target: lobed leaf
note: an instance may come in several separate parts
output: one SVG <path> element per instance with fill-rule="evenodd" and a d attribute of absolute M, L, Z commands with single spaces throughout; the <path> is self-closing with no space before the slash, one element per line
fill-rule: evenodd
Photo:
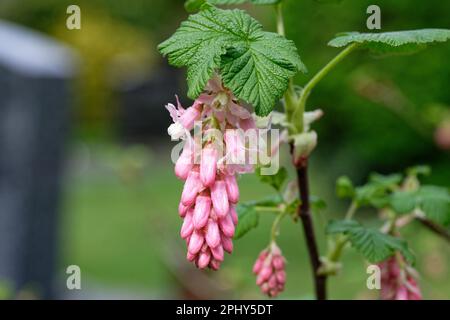
<path fill-rule="evenodd" d="M 416 191 L 397 191 L 390 195 L 389 203 L 391 208 L 396 212 L 402 214 L 411 212 L 415 209 L 418 208 L 425 213 L 428 218 L 436 222 L 445 226 L 450 224 L 450 195 L 447 189 L 445 188 L 434 186 L 422 186 Z"/>
<path fill-rule="evenodd" d="M 339 221 L 331 221 L 327 227 L 327 233 L 333 234 L 336 233 L 343 233 L 349 236 L 349 240 L 354 248 L 358 250 L 370 263 L 377 263 L 385 260 L 391 256 L 397 251 L 401 253 L 408 261 L 413 262 L 414 260 L 414 256 L 408 247 L 406 241 L 383 233 L 373 228 L 366 228 L 354 220 L 343 220 Z"/>
<path fill-rule="evenodd" d="M 158 48 L 163 55 L 169 57 L 169 63 L 177 67 L 187 66 L 188 72 L 188 96 L 194 99 L 200 94 L 215 71 L 219 71 L 225 86 L 232 90 L 237 97 L 253 105 L 257 115 L 264 116 L 272 111 L 276 103 L 282 96 L 287 88 L 289 79 L 300 70 L 306 73 L 306 68 L 301 61 L 294 43 L 277 34 L 263 31 L 261 24 L 242 10 L 223 10 L 207 5 L 201 12 L 190 16 L 187 20 L 183 22 L 172 37 L 160 44 Z"/>

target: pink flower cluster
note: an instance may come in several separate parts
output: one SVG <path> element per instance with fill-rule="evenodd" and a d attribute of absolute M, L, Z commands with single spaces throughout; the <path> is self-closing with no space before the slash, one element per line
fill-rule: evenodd
<path fill-rule="evenodd" d="M 261 289 L 262 292 L 270 297 L 274 297 L 284 290 L 286 280 L 285 265 L 285 260 L 278 246 L 274 243 L 272 243 L 269 249 L 266 249 L 261 252 L 253 267 L 253 273 L 257 276 L 256 283 Z"/>
<path fill-rule="evenodd" d="M 181 138 L 186 140 L 183 150 L 175 166 L 175 175 L 185 182 L 179 206 L 179 215 L 184 219 L 180 234 L 187 244 L 187 259 L 194 262 L 197 267 L 201 269 L 208 267 L 217 271 L 224 258 L 224 251 L 231 253 L 233 249 L 233 238 L 238 220 L 234 205 L 239 201 L 239 191 L 236 179 L 237 174 L 253 171 L 253 166 L 242 163 L 235 164 L 228 160 L 237 153 L 245 151 L 245 146 L 237 133 L 237 129 L 247 130 L 256 128 L 252 115 L 236 99 L 229 90 L 224 88 L 216 77 L 209 82 L 205 90 L 190 108 L 183 109 L 178 101 L 178 108 L 170 104 L 167 107 L 174 121 L 168 130 L 173 139 Z M 196 121 L 201 121 L 201 129 L 205 134 L 201 142 L 191 138 L 190 133 Z M 210 129 L 219 130 L 226 133 L 222 135 L 221 141 L 217 141 L 218 138 L 207 134 Z"/>
<path fill-rule="evenodd" d="M 421 300 L 422 298 L 421 292 L 415 279 L 414 272 L 408 265 L 403 270 L 400 266 L 396 256 L 394 256 L 380 263 L 379 266 L 381 270 L 381 293 L 380 295 L 382 300 Z"/>

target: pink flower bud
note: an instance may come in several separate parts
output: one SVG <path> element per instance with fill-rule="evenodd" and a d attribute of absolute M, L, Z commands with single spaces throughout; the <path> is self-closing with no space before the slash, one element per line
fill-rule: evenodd
<path fill-rule="evenodd" d="M 379 264 L 381 271 L 381 287 L 380 296 L 382 300 L 421 300 L 422 298 L 420 290 L 414 278 L 415 272 L 411 267 L 407 265 L 402 256 L 398 255 L 395 255 L 384 261 Z M 403 262 L 399 264 L 399 259 L 403 260 Z"/>
<path fill-rule="evenodd" d="M 284 260 L 282 256 L 278 255 L 273 258 L 272 263 L 273 267 L 278 270 L 283 270 L 285 266 Z"/>
<path fill-rule="evenodd" d="M 239 125 L 242 130 L 246 131 L 250 129 L 256 129 L 256 125 L 255 121 L 251 116 L 250 118 L 244 119 L 239 122 Z"/>
<path fill-rule="evenodd" d="M 223 249 L 227 252 L 231 254 L 233 250 L 233 243 L 231 239 L 232 238 L 225 237 L 227 236 L 223 236 L 221 237 Z"/>
<path fill-rule="evenodd" d="M 196 199 L 194 212 L 193 219 L 193 224 L 195 229 L 198 230 L 202 228 L 207 224 L 210 213 L 211 207 L 211 200 L 209 196 L 205 195 L 199 195 Z"/>
<path fill-rule="evenodd" d="M 238 224 L 238 216 L 234 206 L 232 205 L 231 204 L 229 213 L 235 226 Z"/>
<path fill-rule="evenodd" d="M 214 248 L 216 247 L 220 244 L 221 240 L 220 235 L 219 228 L 217 224 L 214 220 L 210 219 L 209 220 L 207 226 L 207 230 L 205 239 L 207 243 L 210 248 Z"/>
<path fill-rule="evenodd" d="M 408 300 L 408 289 L 403 285 L 398 288 L 396 293 L 395 300 Z"/>
<path fill-rule="evenodd" d="M 211 260 L 209 266 L 214 270 L 218 270 L 220 267 L 220 261 L 215 260 Z"/>
<path fill-rule="evenodd" d="M 286 279 L 286 274 L 284 270 L 284 259 L 278 246 L 273 242 L 268 249 L 262 251 L 259 256 L 253 268 L 253 272 L 257 275 L 256 284 L 261 287 L 261 291 L 271 297 L 277 296 L 279 292 L 283 291 Z"/>
<path fill-rule="evenodd" d="M 178 210 L 180 217 L 184 218 L 187 212 L 190 207 L 186 206 L 183 205 L 181 201 L 179 204 Z"/>
<path fill-rule="evenodd" d="M 188 261 L 192 261 L 190 262 L 194 261 L 197 256 L 196 254 L 191 254 L 188 250 L 187 255 L 187 257 L 186 257 Z"/>
<path fill-rule="evenodd" d="M 180 234 L 183 239 L 185 239 L 191 235 L 194 229 L 194 226 L 192 222 L 193 211 L 191 208 L 186 215 L 184 219 L 183 224 L 181 229 Z"/>
<path fill-rule="evenodd" d="M 204 242 L 204 238 L 201 232 L 197 231 L 194 231 L 191 236 L 188 247 L 188 251 L 192 254 L 197 254 L 200 250 L 201 249 Z"/>
<path fill-rule="evenodd" d="M 197 264 L 198 268 L 203 269 L 207 267 L 210 262 L 211 255 L 210 254 L 207 250 L 206 252 L 201 252 L 197 261 Z"/>
<path fill-rule="evenodd" d="M 222 218 L 228 215 L 229 207 L 228 197 L 226 189 L 226 185 L 224 181 L 220 180 L 216 180 L 214 184 L 211 189 L 211 197 L 214 209 L 216 213 L 219 218 Z"/>
<path fill-rule="evenodd" d="M 277 277 L 273 274 L 272 274 L 269 279 L 268 282 L 267 282 L 271 290 L 272 289 L 277 289 L 278 287 Z"/>
<path fill-rule="evenodd" d="M 269 284 L 267 283 L 263 283 L 261 286 L 261 290 L 264 294 L 269 295 L 270 289 Z"/>
<path fill-rule="evenodd" d="M 193 205 L 198 194 L 202 188 L 202 186 L 201 182 L 199 178 L 199 173 L 195 171 L 191 171 L 187 178 L 186 182 L 185 182 L 181 198 L 181 201 L 184 206 L 189 206 Z"/>
<path fill-rule="evenodd" d="M 239 190 L 235 175 L 225 175 L 224 179 L 226 184 L 226 188 L 228 196 L 228 200 L 233 203 L 237 203 L 239 200 Z"/>
<path fill-rule="evenodd" d="M 246 152 L 242 130 L 230 129 L 225 131 L 224 137 L 226 148 L 227 154 L 228 164 L 238 164 L 242 165 L 245 164 L 245 160 Z"/>
<path fill-rule="evenodd" d="M 233 223 L 230 215 L 226 215 L 224 218 L 220 218 L 219 220 L 219 224 L 220 228 L 225 236 L 231 238 L 234 236 L 235 231 L 235 227 Z"/>
<path fill-rule="evenodd" d="M 254 266 L 253 271 L 255 274 L 259 273 L 264 265 L 264 263 L 266 259 L 269 254 L 269 251 L 265 249 L 266 250 L 261 251 Z"/>
<path fill-rule="evenodd" d="M 195 121 L 199 119 L 201 114 L 201 110 L 199 106 L 198 105 L 194 105 L 193 107 L 187 108 L 179 118 L 178 120 L 181 125 L 187 130 L 189 131 L 193 129 Z"/>
<path fill-rule="evenodd" d="M 202 182 L 204 186 L 208 187 L 214 184 L 216 175 L 218 156 L 217 150 L 211 145 L 207 145 L 202 151 L 201 161 L 200 168 L 200 177 Z"/>
<path fill-rule="evenodd" d="M 272 268 L 269 266 L 263 266 L 262 270 L 259 273 L 257 277 L 256 283 L 258 286 L 267 281 L 272 274 Z"/>
<path fill-rule="evenodd" d="M 278 282 L 284 284 L 286 280 L 286 274 L 284 270 L 280 270 L 276 272 L 276 277 Z"/>
<path fill-rule="evenodd" d="M 193 166 L 192 152 L 189 147 L 185 146 L 182 153 L 181 154 L 175 165 L 175 173 L 177 177 L 183 180 L 186 180 Z"/>
<path fill-rule="evenodd" d="M 218 245 L 218 246 L 211 248 L 211 251 L 213 256 L 215 260 L 219 261 L 223 261 L 224 257 L 224 251 L 222 245 Z"/>

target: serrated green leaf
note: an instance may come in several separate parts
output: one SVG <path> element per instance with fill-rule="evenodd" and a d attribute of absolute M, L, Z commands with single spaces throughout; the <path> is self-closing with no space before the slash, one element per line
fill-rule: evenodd
<path fill-rule="evenodd" d="M 254 208 L 254 204 L 239 204 L 236 208 L 238 216 L 238 223 L 236 227 L 235 236 L 234 234 L 234 239 L 239 239 L 251 230 L 251 229 L 256 228 L 259 222 L 259 216 L 258 212 Z"/>
<path fill-rule="evenodd" d="M 276 4 L 281 2 L 283 0 L 187 0 L 185 3 L 185 9 L 189 12 L 195 12 L 199 10 L 203 4 L 207 2 L 213 5 L 239 5 L 248 2 L 250 2 L 256 5 L 271 5 Z"/>
<path fill-rule="evenodd" d="M 398 251 L 410 262 L 414 262 L 414 256 L 409 249 L 407 244 L 404 240 L 390 236 L 372 228 L 366 228 L 354 220 L 343 220 L 339 221 L 331 221 L 327 227 L 327 233 L 333 234 L 336 233 L 343 233 L 349 236 L 349 240 L 354 248 L 358 250 L 370 263 L 377 263 L 387 259 L 397 251 Z"/>
<path fill-rule="evenodd" d="M 450 39 L 450 30 L 446 29 L 423 29 L 419 30 L 413 30 L 377 33 L 364 33 L 352 32 L 340 34 L 329 42 L 328 45 L 335 47 L 343 47 L 353 43 L 359 43 L 361 47 L 369 49 L 374 52 L 383 54 L 392 53 L 411 53 L 419 50 L 434 42 L 444 42 Z"/>
<path fill-rule="evenodd" d="M 421 209 L 428 218 L 443 225 L 450 225 L 450 195 L 447 189 L 445 188 L 434 186 L 423 186 L 415 191 L 398 191 L 390 195 L 390 205 L 393 210 L 398 213 L 408 213 L 417 208 Z"/>
<path fill-rule="evenodd" d="M 348 198 L 348 197 L 352 198 L 355 194 L 355 190 L 352 181 L 346 176 L 340 176 L 336 182 L 336 193 L 339 198 Z"/>
<path fill-rule="evenodd" d="M 272 175 L 261 175 L 261 171 L 260 169 L 256 170 L 256 174 L 257 174 L 261 182 L 268 184 L 274 188 L 275 190 L 280 191 L 284 183 L 288 177 L 288 174 L 286 168 L 282 167 L 281 167 L 276 174 Z"/>
<path fill-rule="evenodd" d="M 417 201 L 418 205 L 428 218 L 436 222 L 446 226 L 450 224 L 450 195 L 448 189 L 440 187 L 434 186 L 422 186 L 417 193 Z"/>
<path fill-rule="evenodd" d="M 177 67 L 188 66 L 188 97 L 195 99 L 202 91 L 214 72 L 218 70 L 226 87 L 230 88 L 237 97 L 253 105 L 257 115 L 264 116 L 270 113 L 287 88 L 289 80 L 298 70 L 307 71 L 299 57 L 294 43 L 277 34 L 263 31 L 261 24 L 242 10 L 222 10 L 211 6 L 185 20 L 172 37 L 160 44 L 158 48 L 162 54 L 169 57 L 169 63 Z"/>

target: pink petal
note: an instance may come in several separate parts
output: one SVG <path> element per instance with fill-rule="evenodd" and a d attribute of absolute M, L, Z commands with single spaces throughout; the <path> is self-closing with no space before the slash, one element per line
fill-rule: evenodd
<path fill-rule="evenodd" d="M 206 235 L 205 238 L 207 243 L 210 248 L 214 248 L 218 246 L 220 244 L 221 240 L 220 235 L 219 228 L 216 222 L 211 219 L 208 222 Z"/>
<path fill-rule="evenodd" d="M 204 186 L 208 187 L 214 184 L 216 175 L 218 156 L 216 149 L 210 145 L 208 145 L 202 150 L 202 154 L 200 168 L 200 177 L 202 182 Z"/>
<path fill-rule="evenodd" d="M 239 200 L 239 190 L 235 175 L 225 175 L 226 188 L 228 196 L 228 200 L 233 203 L 237 203 Z"/>
<path fill-rule="evenodd" d="M 197 254 L 200 250 L 204 242 L 204 238 L 201 232 L 197 231 L 194 231 L 191 236 L 189 243 L 188 250 L 191 254 Z"/>
<path fill-rule="evenodd" d="M 211 197 L 214 209 L 216 213 L 219 218 L 222 218 L 228 215 L 229 208 L 228 195 L 226 189 L 226 184 L 225 182 L 221 180 L 216 180 L 211 189 Z"/>
<path fill-rule="evenodd" d="M 183 239 L 185 239 L 191 235 L 194 229 L 194 226 L 192 222 L 193 211 L 191 208 L 186 215 L 184 219 L 183 224 L 181 229 L 180 234 Z"/>
<path fill-rule="evenodd" d="M 224 257 L 224 251 L 222 245 L 219 245 L 211 249 L 212 254 L 214 258 L 214 259 L 219 261 L 223 261 Z"/>
<path fill-rule="evenodd" d="M 199 173 L 195 171 L 191 171 L 188 176 L 186 182 L 185 182 L 182 194 L 181 201 L 185 206 L 189 206 L 193 205 L 197 196 L 198 192 L 202 189 L 202 185 L 200 180 L 199 177 Z"/>
<path fill-rule="evenodd" d="M 211 204 L 211 200 L 209 196 L 199 195 L 196 199 L 193 218 L 193 224 L 196 230 L 198 230 L 204 227 L 208 221 L 209 216 L 210 214 Z"/>
<path fill-rule="evenodd" d="M 233 250 L 233 244 L 232 239 L 225 236 L 223 236 L 221 237 L 223 249 L 227 252 L 231 254 Z"/>
<path fill-rule="evenodd" d="M 192 159 L 193 154 L 189 148 L 184 148 L 183 151 L 180 156 L 175 165 L 175 173 L 177 177 L 183 180 L 186 180 L 193 166 L 193 157 Z"/>
<path fill-rule="evenodd" d="M 210 262 L 210 260 L 211 256 L 209 252 L 201 252 L 197 261 L 197 264 L 198 268 L 203 269 L 207 267 Z"/>
<path fill-rule="evenodd" d="M 185 129 L 189 131 L 193 129 L 195 121 L 199 119 L 201 115 L 201 113 L 200 108 L 196 106 L 189 107 L 191 108 L 186 109 L 184 113 L 180 116 L 178 120 Z"/>
<path fill-rule="evenodd" d="M 235 231 L 235 227 L 232 220 L 230 215 L 226 215 L 224 218 L 220 218 L 219 221 L 219 225 L 224 235 L 230 238 L 234 236 Z"/>
<path fill-rule="evenodd" d="M 180 217 L 184 218 L 187 212 L 190 207 L 186 206 L 183 205 L 181 201 L 179 204 L 178 210 Z"/>

